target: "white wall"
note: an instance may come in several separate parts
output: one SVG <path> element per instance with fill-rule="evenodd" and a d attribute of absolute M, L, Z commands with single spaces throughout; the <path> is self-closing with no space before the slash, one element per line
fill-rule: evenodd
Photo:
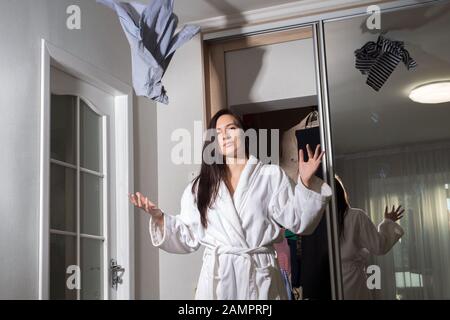
<path fill-rule="evenodd" d="M 184 128 L 194 133 L 194 121 L 203 121 L 204 97 L 201 43 L 201 37 L 197 36 L 177 51 L 165 76 L 164 81 L 170 101 L 168 106 L 158 105 L 158 187 L 159 207 L 169 214 L 178 214 L 180 209 L 180 201 L 182 193 L 190 181 L 190 174 L 198 170 L 199 166 L 194 164 L 190 165 L 176 165 L 171 160 L 171 151 L 176 142 L 171 142 L 171 135 L 174 130 Z M 194 299 L 194 292 L 201 267 L 203 247 L 196 252 L 188 255 L 176 255 L 160 251 L 159 263 L 160 269 L 160 299 Z M 196 142 L 200 144 L 201 149 L 201 141 Z"/>
<path fill-rule="evenodd" d="M 65 50 L 87 62 L 95 65 L 121 80 L 130 84 L 131 70 L 129 47 L 116 16 L 112 11 L 90 0 L 77 1 L 67 0 L 1 0 L 0 5 L 0 114 L 0 145 L 3 152 L 0 153 L 0 218 L 0 256 L 2 260 L 0 267 L 0 299 L 38 299 L 39 175 L 40 73 L 40 39 L 45 38 L 54 45 Z M 157 171 L 156 146 L 156 115 L 155 104 L 143 99 L 136 99 L 135 114 L 137 141 L 135 154 L 136 168 L 136 188 L 156 198 L 157 194 L 156 175 Z M 145 221 L 147 217 L 141 215 L 137 217 L 136 254 L 136 298 L 158 298 L 158 255 L 156 250 L 148 246 L 148 235 Z M 79 4 L 82 12 L 82 29 L 70 31 L 66 27 L 66 7 L 73 4 Z"/>
<path fill-rule="evenodd" d="M 156 201 L 158 197 L 157 138 L 157 126 L 156 103 L 150 101 L 146 98 L 140 97 L 135 99 L 134 104 L 134 135 L 135 139 L 134 143 L 135 169 L 135 191 L 139 191 Z M 159 299 L 159 256 L 158 249 L 153 247 L 150 240 L 150 236 L 148 231 L 149 215 L 141 210 L 135 210 L 135 299 Z"/>

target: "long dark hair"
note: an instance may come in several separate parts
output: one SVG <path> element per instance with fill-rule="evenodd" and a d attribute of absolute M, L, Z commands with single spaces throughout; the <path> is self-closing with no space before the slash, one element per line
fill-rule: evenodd
<path fill-rule="evenodd" d="M 335 175 L 334 181 L 335 183 L 335 188 L 337 204 L 337 210 L 338 230 L 339 236 L 340 238 L 344 238 L 344 223 L 345 217 L 347 213 L 348 208 L 350 207 L 347 193 L 341 179 L 338 175 Z"/>
<path fill-rule="evenodd" d="M 218 193 L 221 181 L 225 179 L 227 175 L 227 167 L 223 156 L 213 154 L 210 156 L 217 157 L 221 156 L 223 161 L 215 161 L 211 164 L 206 162 L 204 158 L 205 149 L 211 145 L 209 144 L 217 144 L 217 138 L 214 134 L 212 137 L 206 137 L 203 147 L 202 162 L 199 175 L 193 180 L 192 193 L 195 197 L 197 207 L 200 213 L 201 223 L 204 228 L 207 228 L 207 211 L 214 203 Z M 208 127 L 208 132 L 215 132 L 218 119 L 224 115 L 230 115 L 235 118 L 235 125 L 239 128 L 245 131 L 244 125 L 241 119 L 229 109 L 222 109 L 215 114 L 210 121 Z M 246 156 L 248 157 L 248 147 L 244 140 Z M 217 150 L 219 150 L 217 145 L 212 150 L 212 154 Z"/>

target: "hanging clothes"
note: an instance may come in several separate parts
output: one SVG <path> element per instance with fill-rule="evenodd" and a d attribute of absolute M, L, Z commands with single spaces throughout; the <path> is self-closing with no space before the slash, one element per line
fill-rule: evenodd
<path fill-rule="evenodd" d="M 280 242 L 274 243 L 274 247 L 276 252 L 277 258 L 279 264 L 283 279 L 287 292 L 288 296 L 288 300 L 293 300 L 292 288 L 290 279 L 291 275 L 291 264 L 290 249 L 286 238 L 283 236 L 283 240 Z M 286 231 L 285 229 L 281 229 L 283 235 L 284 235 Z"/>
<path fill-rule="evenodd" d="M 299 271 L 300 278 L 299 280 L 301 288 L 302 286 L 303 299 L 316 300 L 331 300 L 331 284 L 329 264 L 328 238 L 327 233 L 326 219 L 322 218 L 318 226 L 312 235 L 305 235 L 301 237 L 301 251 Z"/>
<path fill-rule="evenodd" d="M 279 263 L 280 269 L 285 270 L 289 276 L 291 273 L 291 262 L 290 251 L 289 246 L 285 237 L 282 238 L 284 239 L 280 242 L 274 243 L 274 247 L 277 253 L 277 258 Z M 282 234 L 284 234 L 284 229 L 282 229 Z"/>
<path fill-rule="evenodd" d="M 409 52 L 404 47 L 404 43 L 401 41 L 395 41 L 385 38 L 381 33 L 376 43 L 372 41 L 368 42 L 361 48 L 355 51 L 355 67 L 364 75 L 368 75 L 366 83 L 376 91 L 379 91 L 397 66 L 402 60 L 408 70 L 414 70 L 417 66 L 416 61 L 410 57 Z"/>
<path fill-rule="evenodd" d="M 316 112 L 310 112 L 300 123 L 285 131 L 282 136 L 281 143 L 281 150 L 280 165 L 289 177 L 294 181 L 296 181 L 298 176 L 298 144 L 296 134 L 297 131 L 303 129 L 307 126 L 315 125 L 316 123 L 314 119 L 316 116 Z"/>
<path fill-rule="evenodd" d="M 235 193 L 231 196 L 225 183 L 221 182 L 215 204 L 207 211 L 208 227 L 204 229 L 200 220 L 200 214 L 195 203 L 195 196 L 191 193 L 192 183 L 185 189 L 181 202 L 181 213 L 175 216 L 164 213 L 164 227 L 162 231 L 151 218 L 149 228 L 152 244 L 170 253 L 188 253 L 196 251 L 202 244 L 206 247 L 203 257 L 203 264 L 199 276 L 195 299 L 284 299 L 288 298 L 273 246 L 282 237 L 281 224 L 298 234 L 309 234 L 313 232 L 322 217 L 325 207 L 331 196 L 331 187 L 318 178 L 313 177 L 311 189 L 307 188 L 298 180 L 296 186 L 278 165 L 266 165 L 251 155 L 242 172 Z"/>
<path fill-rule="evenodd" d="M 133 86 L 137 96 L 144 96 L 161 103 L 168 104 L 168 97 L 165 89 L 161 81 L 176 50 L 192 38 L 200 31 L 199 27 L 191 25 L 186 25 L 175 36 L 175 32 L 178 24 L 178 18 L 173 12 L 173 0 L 151 0 L 147 6 L 137 2 L 122 2 L 114 0 L 97 0 L 97 2 L 107 6 L 116 12 L 131 48 Z"/>
<path fill-rule="evenodd" d="M 302 287 L 302 298 L 307 299 L 331 299 L 331 286 L 329 270 L 327 233 L 326 223 L 326 219 L 322 218 L 318 226 L 312 234 L 307 236 L 301 236 L 297 241 L 295 237 L 290 237 L 288 243 L 291 250 L 291 283 L 294 288 Z M 294 180 L 298 174 L 298 152 L 302 147 L 305 158 L 307 157 L 306 144 L 309 144 L 313 150 L 320 143 L 319 120 L 319 115 L 317 111 L 313 111 L 306 116 L 300 123 L 286 131 L 283 135 L 282 140 L 282 154 L 280 164 L 289 176 Z M 316 174 L 320 178 L 324 177 L 320 166 Z"/>
<path fill-rule="evenodd" d="M 286 288 L 287 294 L 287 300 L 293 300 L 293 294 L 291 284 L 289 278 L 289 276 L 286 270 L 281 269 L 282 277 Z"/>
<path fill-rule="evenodd" d="M 292 288 L 298 288 L 300 285 L 300 271 L 299 267 L 300 265 L 299 260 L 301 259 L 300 246 L 300 237 L 291 231 L 286 229 L 284 234 L 289 248 L 290 256 L 290 270 L 289 274 Z"/>
<path fill-rule="evenodd" d="M 286 239 L 297 240 L 298 238 L 298 236 L 291 231 L 286 229 L 284 234 Z"/>
<path fill-rule="evenodd" d="M 296 288 L 300 287 L 300 264 L 301 254 L 299 248 L 300 250 L 300 245 L 299 241 L 300 237 L 297 238 L 299 239 L 287 239 L 290 250 L 291 262 L 291 283 L 293 288 Z"/>
<path fill-rule="evenodd" d="M 331 300 L 331 284 L 329 263 L 328 240 L 326 218 L 323 216 L 318 226 L 311 235 L 305 235 L 301 236 L 301 254 L 299 270 L 300 279 L 299 280 L 302 290 L 303 299 L 318 300 Z M 305 160 L 307 160 L 308 154 L 305 147 L 308 143 L 313 151 L 320 142 L 320 135 L 318 114 L 316 110 L 307 116 L 303 121 L 304 127 L 295 132 L 297 141 L 298 150 L 303 149 Z M 322 164 L 316 174 L 319 178 L 323 178 Z"/>

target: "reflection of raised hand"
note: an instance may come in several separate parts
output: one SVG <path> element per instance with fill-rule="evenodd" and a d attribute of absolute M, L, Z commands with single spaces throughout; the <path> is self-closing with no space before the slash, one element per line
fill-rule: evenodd
<path fill-rule="evenodd" d="M 299 175 L 303 184 L 309 188 L 311 183 L 311 180 L 315 173 L 318 169 L 321 163 L 325 151 L 320 152 L 321 147 L 319 143 L 316 148 L 314 155 L 311 148 L 308 143 L 307 145 L 308 161 L 304 161 L 303 149 L 300 149 L 299 154 Z"/>
<path fill-rule="evenodd" d="M 400 210 L 401 206 L 400 204 L 396 210 L 394 205 L 389 213 L 388 210 L 388 206 L 386 205 L 384 216 L 385 216 L 385 219 L 389 219 L 395 222 L 396 221 L 402 218 L 403 216 L 404 209 Z"/>
<path fill-rule="evenodd" d="M 137 194 L 129 194 L 130 198 L 130 202 L 138 208 L 139 208 L 150 214 L 153 218 L 158 219 L 162 217 L 163 215 L 162 211 L 153 203 L 146 197 L 145 197 L 139 192 L 135 193 Z"/>

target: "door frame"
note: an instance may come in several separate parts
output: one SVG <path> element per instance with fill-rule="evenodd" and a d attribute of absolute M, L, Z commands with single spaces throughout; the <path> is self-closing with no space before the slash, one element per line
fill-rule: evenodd
<path fill-rule="evenodd" d="M 50 223 L 49 211 L 50 177 L 50 100 L 51 93 L 50 80 L 50 67 L 54 66 L 106 92 L 114 97 L 114 116 L 116 127 L 116 138 L 115 153 L 116 169 L 113 173 L 116 177 L 116 184 L 113 197 L 116 205 L 116 225 L 117 247 L 113 255 L 126 270 L 123 276 L 124 283 L 117 288 L 117 299 L 121 300 L 134 299 L 134 211 L 128 199 L 128 192 L 134 187 L 133 142 L 133 91 L 130 86 L 97 67 L 82 60 L 62 49 L 56 47 L 45 39 L 41 39 L 41 66 L 40 137 L 40 163 L 39 228 L 39 251 L 38 294 L 39 300 L 49 300 L 49 245 Z M 107 275 L 109 281 L 109 270 L 104 270 Z M 104 284 L 109 287 L 109 283 Z"/>

